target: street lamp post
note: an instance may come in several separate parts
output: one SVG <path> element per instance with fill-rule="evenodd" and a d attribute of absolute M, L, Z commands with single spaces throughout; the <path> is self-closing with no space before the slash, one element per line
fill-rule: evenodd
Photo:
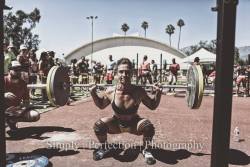
<path fill-rule="evenodd" d="M 98 16 L 90 16 L 85 18 L 89 20 L 90 18 L 91 20 L 91 26 L 92 30 L 92 34 L 91 38 L 92 36 L 91 41 L 91 56 L 90 61 L 91 75 L 92 73 L 92 65 L 93 51 L 93 28 L 94 24 L 93 26 L 93 20 L 98 18 Z"/>

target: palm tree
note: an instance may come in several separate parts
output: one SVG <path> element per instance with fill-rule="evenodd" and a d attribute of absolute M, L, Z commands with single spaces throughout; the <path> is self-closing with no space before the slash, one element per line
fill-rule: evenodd
<path fill-rule="evenodd" d="M 141 26 L 144 30 L 145 34 L 145 39 L 146 37 L 146 30 L 148 27 L 148 22 L 144 21 L 143 21 Z"/>
<path fill-rule="evenodd" d="M 123 23 L 125 24 L 122 24 L 121 29 L 125 34 L 126 37 L 126 33 L 129 29 L 129 25 L 128 27 L 127 23 Z"/>
<path fill-rule="evenodd" d="M 169 42 L 171 47 L 171 36 L 174 32 L 175 28 L 172 24 L 171 24 L 167 25 L 167 27 L 165 28 L 165 32 L 168 34 L 169 34 Z"/>
<path fill-rule="evenodd" d="M 179 33 L 178 46 L 178 50 L 179 48 L 180 40 L 181 34 L 181 30 L 182 26 L 186 25 L 185 24 L 183 20 L 181 19 L 179 19 L 177 23 L 177 27 L 178 25 L 180 29 L 179 28 Z"/>

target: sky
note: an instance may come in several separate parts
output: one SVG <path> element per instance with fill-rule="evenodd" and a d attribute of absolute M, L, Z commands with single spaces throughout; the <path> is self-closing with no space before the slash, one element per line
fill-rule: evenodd
<path fill-rule="evenodd" d="M 34 33 L 38 34 L 41 41 L 39 48 L 46 50 L 53 50 L 60 55 L 64 53 L 66 55 L 75 49 L 87 43 L 91 42 L 91 22 L 85 18 L 88 16 L 98 16 L 98 19 L 94 20 L 94 40 L 110 37 L 114 34 L 123 34 L 121 27 L 122 23 L 127 23 L 130 28 L 127 33 L 128 35 L 138 33 L 144 37 L 144 31 L 141 27 L 142 21 L 147 21 L 149 25 L 147 32 L 147 38 L 152 39 L 169 44 L 169 35 L 165 33 L 165 29 L 168 24 L 173 24 L 176 28 L 175 32 L 172 36 L 172 46 L 177 48 L 179 29 L 176 25 L 180 18 L 184 20 L 185 24 L 182 28 L 180 48 L 196 44 L 201 40 L 205 40 L 209 41 L 216 39 L 217 23 L 217 12 L 212 12 L 210 8 L 216 6 L 216 0 L 129 0 L 6 0 L 6 5 L 13 7 L 12 12 L 18 10 L 22 10 L 26 12 L 31 12 L 35 7 L 39 9 L 41 13 L 41 19 L 35 28 Z M 239 0 L 237 11 L 236 39 L 235 43 L 237 47 L 250 45 L 250 0 Z"/>

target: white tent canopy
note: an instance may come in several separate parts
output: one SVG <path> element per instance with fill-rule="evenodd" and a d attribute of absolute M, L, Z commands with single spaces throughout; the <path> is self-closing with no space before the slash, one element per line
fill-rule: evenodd
<path fill-rule="evenodd" d="M 200 59 L 201 64 L 203 61 L 203 63 L 210 62 L 215 62 L 216 60 L 216 54 L 213 53 L 206 50 L 207 49 L 202 48 L 200 49 L 191 55 L 183 59 L 182 60 L 183 63 L 192 63 L 194 61 L 195 57 L 199 57 Z"/>
<path fill-rule="evenodd" d="M 195 57 L 199 57 L 201 63 L 214 63 L 216 60 L 216 54 L 213 53 L 203 48 L 200 49 L 191 55 L 187 57 L 182 59 L 182 63 L 180 63 L 181 69 L 187 69 L 189 66 L 186 64 L 190 64 L 194 61 Z"/>

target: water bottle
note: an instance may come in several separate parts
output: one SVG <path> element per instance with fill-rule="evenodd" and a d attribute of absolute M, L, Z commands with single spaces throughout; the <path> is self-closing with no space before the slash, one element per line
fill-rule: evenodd
<path fill-rule="evenodd" d="M 240 131 L 238 127 L 235 127 L 234 132 L 234 140 L 235 142 L 239 142 L 240 140 Z"/>

